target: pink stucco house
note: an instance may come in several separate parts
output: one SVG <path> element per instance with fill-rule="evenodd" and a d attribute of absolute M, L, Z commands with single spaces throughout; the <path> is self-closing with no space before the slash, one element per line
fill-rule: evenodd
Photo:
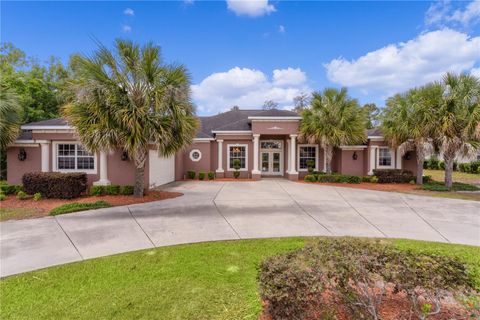
<path fill-rule="evenodd" d="M 313 160 L 317 171 L 325 171 L 325 160 L 324 151 L 320 145 L 304 143 L 298 140 L 298 130 L 301 117 L 294 112 L 281 110 L 233 110 L 216 115 L 199 118 L 201 125 L 194 141 L 191 145 L 169 158 L 160 157 L 152 145 L 149 155 L 145 175 L 146 184 L 152 187 L 178 180 L 184 180 L 187 170 L 202 171 L 214 171 L 217 178 L 233 177 L 233 159 L 239 159 L 241 164 L 241 178 L 283 177 L 292 180 L 303 179 L 307 172 L 307 160 Z M 119 150 L 109 153 L 91 154 L 83 149 L 76 136 L 75 131 L 64 119 L 59 118 L 22 125 L 22 132 L 15 143 L 7 149 L 8 172 L 8 181 L 13 184 L 20 184 L 23 173 L 34 171 L 87 172 L 90 184 L 134 184 L 134 167 L 127 154 Z M 367 140 L 365 144 L 342 146 L 335 150 L 332 170 L 343 174 L 360 175 L 370 175 L 375 168 L 395 168 L 415 171 L 415 158 L 412 151 L 403 156 L 399 152 L 388 147 L 377 128 L 367 131 Z"/>

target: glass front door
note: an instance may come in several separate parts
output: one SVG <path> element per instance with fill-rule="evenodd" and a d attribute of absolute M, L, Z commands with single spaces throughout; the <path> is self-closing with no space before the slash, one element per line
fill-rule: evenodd
<path fill-rule="evenodd" d="M 263 175 L 282 175 L 282 169 L 283 165 L 282 156 L 283 152 L 282 147 L 282 141 L 278 141 L 272 140 L 274 141 L 262 141 L 260 145 L 261 145 L 261 151 L 260 162 L 261 171 Z"/>

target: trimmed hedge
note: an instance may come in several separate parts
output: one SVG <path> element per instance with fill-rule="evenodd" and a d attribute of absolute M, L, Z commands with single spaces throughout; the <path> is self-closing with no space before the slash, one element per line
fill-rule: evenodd
<path fill-rule="evenodd" d="M 4 184 L 3 181 L 1 185 L 0 183 L 0 193 L 7 195 L 17 194 L 19 191 L 23 191 L 23 187 L 20 185 L 11 185 L 5 182 Z"/>
<path fill-rule="evenodd" d="M 202 171 L 200 171 L 198 175 L 199 180 L 204 180 L 206 175 L 206 173 Z"/>
<path fill-rule="evenodd" d="M 374 169 L 373 171 L 374 175 L 378 178 L 378 183 L 409 183 L 413 181 L 415 181 L 415 177 L 412 172 L 408 170 L 396 169 Z"/>
<path fill-rule="evenodd" d="M 187 171 L 187 178 L 190 179 L 195 179 L 196 173 L 195 171 Z"/>
<path fill-rule="evenodd" d="M 354 183 L 356 184 L 361 182 L 362 181 L 362 177 L 350 175 L 332 174 L 309 174 L 304 177 L 304 181 L 309 182 L 319 182 L 340 183 Z"/>
<path fill-rule="evenodd" d="M 121 187 L 121 191 L 122 195 L 133 195 L 134 193 L 134 186 L 128 185 Z"/>
<path fill-rule="evenodd" d="M 78 202 L 69 203 L 62 205 L 51 210 L 49 214 L 52 216 L 68 213 L 89 210 L 94 209 L 105 208 L 112 207 L 110 206 L 112 205 L 107 202 L 103 201 L 97 201 L 93 203 L 76 203 Z"/>
<path fill-rule="evenodd" d="M 209 171 L 208 174 L 208 179 L 210 180 L 214 180 L 215 178 L 215 172 L 211 171 Z"/>
<path fill-rule="evenodd" d="M 87 177 L 86 173 L 68 173 L 46 172 L 34 172 L 30 173 L 27 173 L 23 175 L 22 179 L 24 191 L 29 194 L 41 193 L 45 198 L 52 198 L 69 199 L 78 197 L 87 190 Z"/>

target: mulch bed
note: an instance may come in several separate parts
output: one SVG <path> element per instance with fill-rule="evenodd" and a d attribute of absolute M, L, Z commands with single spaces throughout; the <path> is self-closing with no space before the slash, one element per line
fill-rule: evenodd
<path fill-rule="evenodd" d="M 312 184 L 324 185 L 329 186 L 343 187 L 372 190 L 397 192 L 417 190 L 418 186 L 414 184 L 396 184 L 390 183 L 386 184 L 380 183 L 371 183 L 363 182 L 359 184 L 347 183 L 328 183 L 312 182 L 298 181 L 299 183 Z"/>
<path fill-rule="evenodd" d="M 102 200 L 107 202 L 114 206 L 118 206 L 136 204 L 175 198 L 183 195 L 183 193 L 162 191 L 148 191 L 143 198 L 137 198 L 133 196 L 119 195 L 91 196 L 86 195 L 79 198 L 71 199 L 42 199 L 38 201 L 33 201 L 33 199 L 21 200 L 17 199 L 15 195 L 9 195 L 4 201 L 0 202 L 0 208 L 6 208 L 33 209 L 32 214 L 21 218 L 44 217 L 42 216 L 47 216 L 52 209 L 67 203 L 77 202 L 80 203 L 90 203 Z"/>

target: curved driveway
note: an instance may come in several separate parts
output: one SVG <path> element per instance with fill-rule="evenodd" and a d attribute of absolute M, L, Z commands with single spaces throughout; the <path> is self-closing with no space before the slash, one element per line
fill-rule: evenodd
<path fill-rule="evenodd" d="M 286 180 L 265 179 L 258 182 L 183 182 L 170 185 L 167 190 L 185 193 L 182 197 L 155 202 L 36 219 L 0 222 L 0 275 L 5 276 L 55 265 L 129 251 L 176 244 L 220 240 L 267 237 L 306 236 L 357 236 L 406 238 L 467 244 L 480 245 L 480 202 L 426 197 L 404 194 L 325 186 L 290 182 Z"/>

